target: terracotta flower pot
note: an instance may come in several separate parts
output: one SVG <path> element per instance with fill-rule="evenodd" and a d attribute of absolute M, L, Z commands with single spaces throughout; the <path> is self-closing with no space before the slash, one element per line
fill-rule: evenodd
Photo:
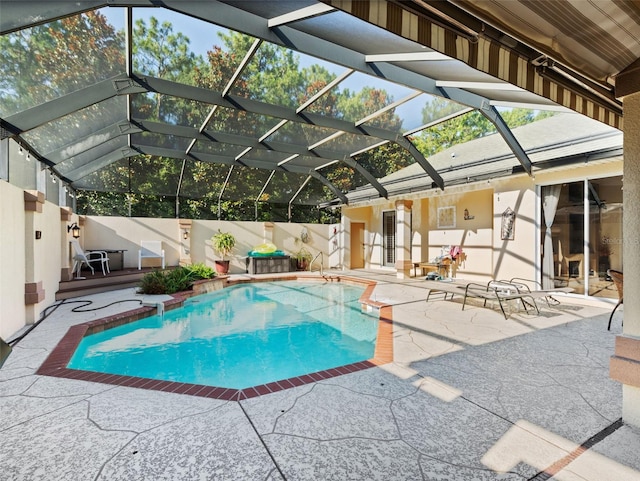
<path fill-rule="evenodd" d="M 229 266 L 230 262 L 229 260 L 216 260 L 215 263 L 215 269 L 218 274 L 227 274 L 229 270 Z"/>

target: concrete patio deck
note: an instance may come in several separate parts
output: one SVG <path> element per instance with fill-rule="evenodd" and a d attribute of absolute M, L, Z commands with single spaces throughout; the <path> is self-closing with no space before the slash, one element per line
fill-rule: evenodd
<path fill-rule="evenodd" d="M 372 299 L 393 306 L 394 362 L 381 366 L 241 401 L 228 401 L 36 375 L 37 370 L 70 326 L 135 308 L 139 305 L 128 301 L 90 312 L 71 312 L 75 304 L 63 304 L 18 343 L 0 371 L 0 480 L 289 480 L 564 480 L 610 481 L 640 480 L 640 431 L 620 422 L 622 385 L 609 379 L 609 364 L 622 313 L 617 313 L 611 331 L 605 328 L 613 305 L 579 302 L 562 296 L 560 305 L 550 308 L 541 302 L 539 317 L 516 311 L 506 320 L 498 310 L 471 306 L 462 311 L 460 302 L 432 297 L 428 303 L 422 278 L 399 280 L 393 275 L 360 271 L 348 273 L 378 281 Z M 92 309 L 115 301 L 139 298 L 132 288 L 81 297 L 93 301 Z"/>

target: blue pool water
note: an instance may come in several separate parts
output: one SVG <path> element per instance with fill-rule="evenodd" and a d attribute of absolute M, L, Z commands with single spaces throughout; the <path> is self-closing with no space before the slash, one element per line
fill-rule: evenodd
<path fill-rule="evenodd" d="M 69 368 L 148 378 L 241 389 L 331 368 L 372 358 L 374 353 L 378 320 L 362 311 L 358 301 L 364 288 L 338 283 L 312 283 L 288 281 L 239 285 L 192 298 L 182 308 L 166 312 L 163 317 L 157 315 L 88 336 L 83 339 L 68 365 Z"/>

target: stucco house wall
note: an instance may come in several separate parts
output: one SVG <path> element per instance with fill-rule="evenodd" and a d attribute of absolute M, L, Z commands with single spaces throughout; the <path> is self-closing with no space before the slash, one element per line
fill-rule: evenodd
<path fill-rule="evenodd" d="M 3 207 L 0 211 L 0 223 L 2 227 L 0 237 L 0 337 L 6 339 L 23 326 L 27 315 L 27 308 L 24 301 L 26 252 L 25 240 L 26 232 L 23 190 L 5 182 L 0 182 L 0 203 Z"/>
<path fill-rule="evenodd" d="M 387 270 L 382 261 L 382 211 L 393 209 L 397 200 L 412 200 L 411 260 L 415 263 L 431 262 L 443 252 L 443 246 L 460 245 L 467 257 L 457 267 L 454 273 L 456 277 L 474 280 L 505 279 L 516 277 L 535 279 L 539 277 L 541 248 L 540 243 L 540 211 L 539 188 L 543 185 L 618 175 L 622 174 L 622 160 L 612 160 L 604 162 L 548 171 L 535 176 L 530 176 L 523 174 L 447 188 L 443 191 L 433 189 L 419 193 L 357 203 L 343 207 L 345 235 L 349 239 L 349 227 L 352 222 L 365 222 L 371 254 L 367 255 L 366 268 Z M 514 212 L 513 238 L 502 238 L 503 215 L 508 209 Z M 439 212 L 447 212 L 452 207 L 455 212 L 453 217 L 439 217 Z M 349 255 L 345 254 L 346 265 L 349 266 Z M 465 208 L 469 216 L 465 220 Z"/>

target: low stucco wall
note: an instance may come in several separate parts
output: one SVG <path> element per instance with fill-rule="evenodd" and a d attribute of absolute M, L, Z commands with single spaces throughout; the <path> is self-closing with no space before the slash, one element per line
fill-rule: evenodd
<path fill-rule="evenodd" d="M 165 252 L 165 261 L 167 266 L 178 265 L 180 257 L 179 227 L 177 219 L 132 218 L 100 216 L 85 216 L 82 228 L 80 240 L 84 250 L 95 249 L 124 249 L 124 268 L 138 267 L 138 253 L 141 241 L 161 241 Z M 160 261 L 153 259 L 145 259 L 143 264 L 151 266 L 160 265 Z"/>
<path fill-rule="evenodd" d="M 230 262 L 230 273 L 246 272 L 245 259 L 248 252 L 258 245 L 270 241 L 287 254 L 292 255 L 304 245 L 314 256 L 321 252 L 323 261 L 324 268 L 331 266 L 330 239 L 333 235 L 333 225 L 310 224 L 220 221 L 212 220 L 189 220 L 188 239 L 183 239 L 185 221 L 181 219 L 130 218 L 97 216 L 86 216 L 84 220 L 81 239 L 84 249 L 125 249 L 124 258 L 124 266 L 130 268 L 137 267 L 140 240 L 162 240 L 167 266 L 177 266 L 181 261 L 189 263 L 203 263 L 211 267 L 219 257 L 212 248 L 211 237 L 219 230 L 233 234 L 237 241 L 234 250 L 228 258 Z M 307 243 L 303 245 L 301 241 L 303 229 L 307 234 Z M 157 260 L 144 260 L 147 262 L 159 264 Z"/>

